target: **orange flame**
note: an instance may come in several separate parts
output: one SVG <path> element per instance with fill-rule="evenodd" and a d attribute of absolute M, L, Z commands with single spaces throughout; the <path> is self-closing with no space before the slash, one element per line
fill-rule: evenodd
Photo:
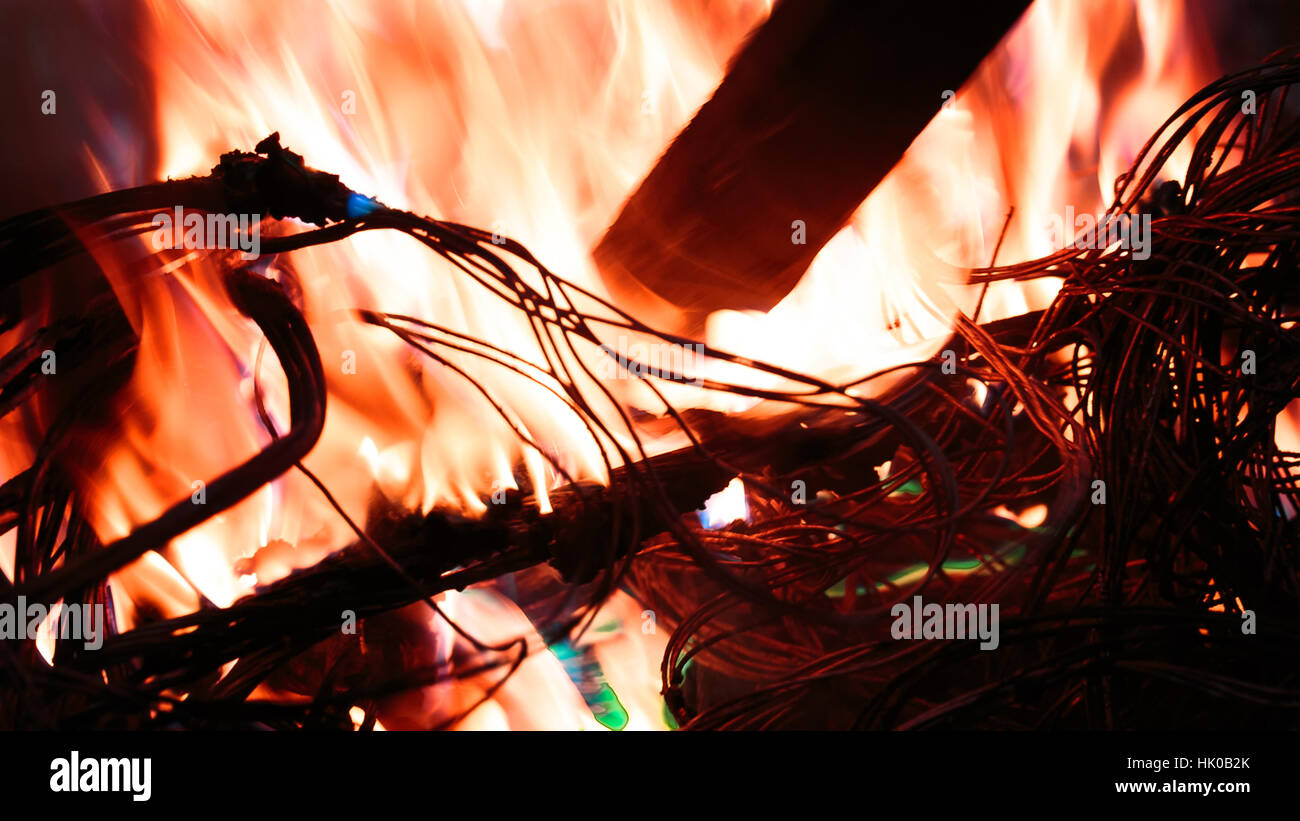
<path fill-rule="evenodd" d="M 659 154 L 720 82 L 728 56 L 771 9 L 764 1 L 606 0 L 562 4 L 469 0 L 429 4 L 331 2 L 311 7 L 243 0 L 154 0 L 149 7 L 163 177 L 204 173 L 224 150 L 250 147 L 272 130 L 316 167 L 339 173 L 347 185 L 397 207 L 487 228 L 523 242 L 549 267 L 598 294 L 606 294 L 587 254 Z M 766 316 L 723 311 L 710 318 L 707 341 L 719 348 L 835 380 L 934 355 L 960 311 L 972 312 L 979 291 L 966 283 L 969 268 L 989 264 L 1009 207 L 1016 206 L 998 262 L 1025 260 L 1051 251 L 1045 224 L 1068 206 L 1097 213 L 1107 205 L 1113 180 L 1167 114 L 1210 77 L 1190 56 L 1191 31 L 1184 1 L 1039 2 L 972 80 L 939 114 L 786 299 Z M 520 465 L 543 496 L 559 479 L 455 374 L 414 360 L 399 340 L 352 317 L 357 307 L 427 317 L 540 363 L 538 345 L 522 316 L 471 288 L 409 238 L 372 233 L 275 262 L 272 275 L 294 275 L 329 378 L 329 413 L 320 443 L 305 461 L 358 522 L 375 490 L 407 509 L 482 512 L 492 490 L 513 485 Z M 100 259 L 141 338 L 136 370 L 123 394 L 115 446 L 85 472 L 92 524 L 105 541 L 123 535 L 267 444 L 267 435 L 252 408 L 255 382 L 283 431 L 288 391 L 272 355 L 229 306 L 216 273 L 196 258 L 144 281 L 130 280 Z M 200 594 L 220 607 L 351 542 L 351 532 L 308 480 L 291 473 L 175 541 L 170 562 L 153 553 L 117 575 L 113 588 L 122 628 L 130 627 L 140 600 L 171 617 L 198 608 Z M 521 426 L 572 474 L 604 480 L 601 445 L 547 393 L 468 358 L 456 360 L 505 401 Z M 598 727 L 555 658 L 535 653 L 515 679 L 461 724 L 480 727 Z M 623 639 L 602 649 L 608 675 L 622 677 L 632 727 L 661 727 L 653 670 L 664 641 L 636 630 L 637 605 L 618 596 L 605 607 L 625 624 Z M 473 591 L 441 597 L 446 610 L 485 640 L 538 636 L 520 610 L 496 593 Z M 1057 286 L 1044 281 L 990 287 L 981 320 L 1045 306 Z M 474 702 L 485 681 L 451 692 L 432 688 L 419 726 Z M 741 410 L 735 400 L 680 386 L 671 396 L 682 404 Z M 1176 177 L 1187 157 L 1176 154 L 1168 173 Z"/>

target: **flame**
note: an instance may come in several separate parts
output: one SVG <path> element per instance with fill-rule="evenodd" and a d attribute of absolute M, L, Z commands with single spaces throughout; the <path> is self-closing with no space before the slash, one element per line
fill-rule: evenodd
<path fill-rule="evenodd" d="M 1292 401 L 1276 416 L 1274 439 L 1276 445 L 1286 460 L 1285 470 L 1288 476 L 1293 480 L 1300 476 L 1300 398 Z M 1279 494 L 1282 515 L 1289 520 L 1295 518 L 1300 512 L 1296 510 L 1287 496 Z"/>
<path fill-rule="evenodd" d="M 722 80 L 727 59 L 770 10 L 770 0 L 598 0 L 562 4 L 473 0 L 422 4 L 327 2 L 311 9 L 254 0 L 153 0 L 147 6 L 162 178 L 205 173 L 219 154 L 279 131 L 284 143 L 349 186 L 394 206 L 486 228 L 521 241 L 550 268 L 604 297 L 589 251 L 658 156 Z M 1070 205 L 1081 212 L 1105 209 L 1114 178 L 1167 115 L 1210 76 L 1191 59 L 1187 2 L 1040 0 L 966 87 L 938 115 L 783 302 L 766 315 L 721 311 L 708 320 L 708 341 L 717 347 L 830 379 L 853 377 L 936 353 L 961 310 L 971 314 L 980 290 L 967 285 L 969 268 L 989 264 L 1010 207 L 1015 206 L 997 262 L 1024 260 L 1052 251 L 1044 225 Z M 375 491 L 402 508 L 482 514 L 494 489 L 516 486 L 521 468 L 549 512 L 546 491 L 560 479 L 457 375 L 413 358 L 401 341 L 354 318 L 357 307 L 427 317 L 539 363 L 542 355 L 524 318 L 470 286 L 410 238 L 372 232 L 269 263 L 267 274 L 297 283 L 328 377 L 329 409 L 323 436 L 305 462 L 355 521 L 363 522 Z M 258 390 L 281 434 L 288 424 L 287 387 L 273 355 L 228 303 L 218 272 L 196 255 L 153 277 L 132 278 L 111 258 L 98 259 L 141 338 L 136 368 L 121 396 L 111 447 L 88 449 L 81 480 L 92 503 L 87 515 L 102 540 L 120 537 L 266 445 L 270 439 L 254 409 Z M 136 623 L 138 601 L 169 617 L 195 610 L 203 598 L 221 607 L 353 541 L 349 527 L 307 478 L 292 472 L 116 575 L 112 595 L 123 630 Z M 601 727 L 557 656 L 534 651 L 513 680 L 461 722 L 460 727 Z M 469 358 L 457 361 L 505 402 L 519 425 L 572 475 L 605 480 L 601 451 L 578 421 L 545 392 Z M 594 653 L 635 727 L 662 727 L 654 668 L 664 638 L 637 631 L 639 606 L 619 594 L 605 606 L 620 638 L 574 649 Z M 447 613 L 487 642 L 524 636 L 534 650 L 543 644 L 524 612 L 500 593 L 479 589 L 441 597 Z M 385 727 L 428 726 L 475 702 L 492 680 L 426 691 L 417 716 L 384 716 Z M 981 320 L 1043 308 L 1057 285 L 1047 282 L 991 286 Z M 739 412 L 746 404 L 681 386 L 671 396 L 684 404 Z M 726 517 L 745 518 L 744 489 L 738 478 L 716 501 Z M 1167 173 L 1176 178 L 1188 158 L 1176 154 Z"/>
<path fill-rule="evenodd" d="M 744 482 L 738 477 L 731 480 L 726 487 L 706 500 L 705 507 L 699 517 L 704 527 L 712 529 L 722 528 L 735 521 L 749 519 L 748 505 L 746 500 Z"/>
<path fill-rule="evenodd" d="M 273 130 L 314 165 L 340 174 L 346 184 L 396 207 L 485 227 L 523 242 L 550 267 L 597 294 L 605 294 L 587 253 L 640 177 L 721 80 L 726 60 L 771 4 L 746 0 L 720 4 L 640 2 L 556 6 L 516 3 L 324 4 L 305 27 L 297 9 L 254 2 L 187 2 L 148 4 L 149 51 L 158 104 L 159 178 L 206 173 L 215 157 L 233 147 L 248 148 Z M 402 342 L 352 317 L 358 307 L 429 318 L 536 362 L 544 361 L 528 324 L 493 297 L 476 291 L 410 238 L 376 233 L 270 262 L 266 275 L 296 282 L 328 377 L 329 407 L 325 430 L 304 466 L 323 479 L 346 514 L 362 524 L 375 491 L 400 508 L 482 514 L 494 490 L 517 487 L 516 469 L 526 473 L 543 513 L 550 511 L 546 490 L 559 480 L 540 452 L 526 446 L 455 373 L 416 361 Z M 91 447 L 81 478 L 91 500 L 88 517 L 102 540 L 118 538 L 186 496 L 201 504 L 204 482 L 265 447 L 270 437 L 254 409 L 259 392 L 280 434 L 288 425 L 287 387 L 274 356 L 228 302 L 216 267 L 197 254 L 142 282 L 109 256 L 98 259 L 141 339 L 136 367 L 120 398 L 119 422 Z M 168 617 L 192 611 L 205 599 L 221 607 L 353 541 L 349 526 L 304 476 L 292 472 L 116 575 L 112 590 L 123 630 L 137 622 L 137 601 Z M 499 639 L 527 635 L 532 653 L 511 682 L 461 724 L 465 726 L 601 726 L 523 614 L 500 595 L 475 591 L 443 597 L 445 610 L 474 633 Z M 577 419 L 543 391 L 467 357 L 460 364 L 502 401 L 514 423 L 573 476 L 606 480 L 601 451 Z M 644 677 L 605 642 L 625 680 L 622 697 L 636 704 L 628 726 L 662 727 L 653 663 Z M 386 719 L 385 726 L 421 726 L 473 698 L 473 684 L 431 698 L 414 724 Z M 652 658 L 637 641 L 636 663 Z"/>
<path fill-rule="evenodd" d="M 725 60 L 745 33 L 769 10 L 766 2 L 737 2 L 699 14 L 695 4 L 612 3 L 607 7 L 535 8 L 520 4 L 445 3 L 428 6 L 328 4 L 306 30 L 294 10 L 257 3 L 158 2 L 150 5 L 162 178 L 204 173 L 218 154 L 279 129 L 286 144 L 388 204 L 476 225 L 517 238 L 580 285 L 603 293 L 586 252 L 649 164 L 720 81 Z M 540 453 L 526 446 L 458 376 L 430 365 L 411 378 L 412 359 L 400 341 L 349 316 L 358 307 L 433 318 L 539 363 L 543 359 L 527 323 L 489 295 L 474 292 L 410 238 L 375 234 L 294 256 L 292 271 L 271 268 L 271 276 L 295 275 L 327 372 L 330 403 L 325 432 L 304 464 L 322 477 L 349 516 L 362 522 L 375 487 L 399 506 L 427 511 L 440 506 L 480 515 L 492 490 L 517 486 L 513 471 L 521 465 L 547 513 L 546 490 L 558 481 Z M 83 479 L 93 488 L 90 518 L 102 539 L 118 538 L 264 446 L 269 437 L 253 410 L 256 388 L 282 433 L 287 425 L 287 386 L 257 334 L 232 311 L 216 274 L 196 258 L 144 283 L 118 273 L 114 259 L 100 260 L 142 338 L 138 360 L 109 452 Z M 177 540 L 167 561 L 206 598 L 221 606 L 352 541 L 350 530 L 305 477 L 290 474 Z M 519 425 L 573 476 L 605 479 L 601 452 L 576 417 L 539 389 L 468 359 L 462 364 L 506 404 Z M 245 575 L 231 569 L 259 548 L 268 554 Z M 231 396 L 241 399 L 243 414 L 229 414 Z M 567 37 L 583 48 L 554 48 Z"/>
<path fill-rule="evenodd" d="M 1101 214 L 1112 201 L 1116 176 L 1128 169 L 1146 140 L 1193 93 L 1215 77 L 1210 52 L 1193 25 L 1195 7 L 1184 0 L 1038 0 L 962 89 L 941 109 L 941 90 L 936 90 L 936 116 L 845 227 L 825 247 L 793 291 L 768 314 L 719 311 L 709 318 L 709 343 L 718 347 L 838 382 L 934 355 L 942 348 L 959 310 L 972 317 L 982 289 L 968 284 L 969 269 L 991 265 L 1005 227 L 996 263 L 1007 264 L 1045 257 L 1074 235 L 1053 239 L 1051 229 L 1067 212 Z M 983 322 L 1045 308 L 1061 286 L 1058 278 L 1025 282 L 1003 281 L 990 285 L 978 318 Z M 1165 179 L 1182 179 L 1190 159 L 1190 140 L 1164 166 Z"/>

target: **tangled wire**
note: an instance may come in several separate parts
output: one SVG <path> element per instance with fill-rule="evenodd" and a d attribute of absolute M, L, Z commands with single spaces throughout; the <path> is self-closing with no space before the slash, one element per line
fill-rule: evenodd
<path fill-rule="evenodd" d="M 1295 267 L 1300 245 L 1300 123 L 1286 95 L 1300 77 L 1300 54 L 1285 53 L 1203 89 L 1172 116 L 1119 181 L 1107 218 L 1154 214 L 1150 257 L 1119 247 L 1065 250 L 1035 261 L 973 271 L 975 284 L 1059 276 L 1064 284 L 1047 310 L 987 323 L 960 316 L 945 356 L 837 384 L 703 346 L 704 358 L 781 381 L 777 389 L 618 362 L 659 404 L 635 408 L 592 371 L 590 355 L 612 333 L 634 333 L 684 347 L 695 341 L 657 332 L 590 291 L 551 272 L 517 241 L 384 206 L 309 168 L 272 135 L 251 153 L 230 152 L 210 176 L 155 184 L 14 217 L 0 223 L 1 330 L 12 339 L 0 359 L 0 417 L 19 412 L 39 444 L 30 467 L 0 485 L 0 534 L 16 529 L 13 579 L 0 577 L 0 598 L 109 604 L 110 575 L 290 471 L 303 471 L 355 532 L 355 544 L 230 606 L 115 629 L 93 654 L 61 639 L 48 663 L 31 641 L 0 643 L 0 723 L 12 726 L 349 726 L 348 707 L 362 704 L 371 727 L 379 699 L 436 681 L 501 671 L 479 700 L 442 723 L 448 727 L 493 695 L 537 645 L 483 642 L 445 616 L 435 596 L 549 563 L 565 582 L 536 621 L 547 643 L 581 633 L 615 589 L 627 590 L 673 629 L 662 665 L 664 695 L 675 722 L 686 728 L 1142 727 L 1291 725 L 1300 696 L 1293 659 L 1300 648 L 1296 563 L 1299 457 L 1277 446 L 1278 418 L 1300 394 Z M 469 384 L 563 483 L 545 515 L 527 484 L 480 519 L 377 508 L 362 527 L 301 462 L 320 437 L 328 398 L 320 358 L 292 286 L 234 266 L 224 276 L 231 303 L 260 328 L 289 382 L 290 428 L 278 431 L 259 388 L 254 399 L 269 442 L 259 454 L 207 483 L 207 505 L 180 502 L 116 542 L 100 544 L 64 462 L 89 404 L 113 396 L 130 373 L 139 340 L 112 297 L 103 294 L 60 316 L 22 308 L 32 275 L 149 232 L 153 215 L 180 206 L 211 212 L 262 212 L 319 226 L 263 241 L 264 254 L 284 254 L 376 229 L 402 231 L 528 319 L 541 362 L 425 318 L 363 310 L 357 315 Z M 375 672 L 365 647 L 337 636 L 341 605 L 370 621 L 422 600 L 474 650 L 471 662 Z M 585 427 L 605 462 L 608 485 L 581 480 L 525 429 L 512 408 L 462 363 L 474 359 L 543 388 Z M 897 604 L 924 601 L 997 603 L 1002 617 L 996 651 L 969 641 L 900 641 L 891 631 Z M 754 419 L 676 409 L 663 383 L 691 381 L 701 389 L 755 398 L 778 411 Z M 751 504 L 750 520 L 708 531 L 690 513 L 734 476 L 743 478 Z M 308 701 L 249 700 L 258 685 L 300 678 L 303 658 L 323 666 L 297 685 Z M 657 456 L 645 447 L 644 417 L 670 422 L 690 446 Z M 41 352 L 80 352 L 58 386 L 41 377 Z M 1191 141 L 1193 152 L 1185 180 L 1160 181 L 1172 152 Z M 131 264 L 140 275 L 177 261 L 185 252 L 158 252 Z"/>

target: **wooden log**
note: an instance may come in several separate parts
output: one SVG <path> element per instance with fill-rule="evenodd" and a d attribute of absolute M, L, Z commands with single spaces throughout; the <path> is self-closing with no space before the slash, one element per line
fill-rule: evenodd
<path fill-rule="evenodd" d="M 674 142 L 630 199 L 593 254 L 615 296 L 650 324 L 697 336 L 708 313 L 720 308 L 769 310 L 794 286 L 818 251 L 844 224 L 942 106 L 945 91 L 959 88 L 1027 6 L 1027 0 L 948 4 L 913 0 L 783 0 L 740 52 L 723 83 Z M 804 244 L 797 243 L 795 221 L 802 221 Z"/>
<path fill-rule="evenodd" d="M 109 636 L 100 650 L 71 658 L 72 665 L 91 672 L 110 664 L 130 664 L 138 680 L 155 675 L 155 686 L 186 686 L 232 659 L 248 657 L 247 666 L 258 670 L 235 678 L 252 686 L 270 669 L 325 638 L 338 634 L 340 613 L 349 608 L 361 619 L 418 602 L 421 594 L 366 545 L 358 542 L 313 566 L 298 571 L 221 610 L 203 610 L 181 617 L 142 625 L 126 633 Z M 588 581 L 594 573 L 581 559 L 598 557 L 610 538 L 614 504 L 606 489 L 590 484 L 583 489 L 587 502 L 578 502 L 578 488 L 566 487 L 549 494 L 555 512 L 540 517 L 535 498 L 515 498 L 478 522 L 443 513 L 382 515 L 370 525 L 370 535 L 428 594 L 457 589 L 546 562 L 572 581 Z M 867 460 L 886 458 L 896 445 L 893 437 L 863 416 L 827 409 L 762 419 L 732 419 L 709 411 L 689 411 L 688 421 L 731 466 L 749 472 L 772 466 L 805 467 L 838 459 L 864 446 L 878 451 Z M 732 478 L 732 474 L 691 447 L 648 459 L 665 490 L 665 500 L 674 517 L 698 508 Z M 633 549 L 629 506 L 639 508 L 641 541 L 669 528 L 664 513 L 645 496 L 623 497 L 618 552 Z M 623 482 L 626 467 L 615 473 L 615 483 Z"/>

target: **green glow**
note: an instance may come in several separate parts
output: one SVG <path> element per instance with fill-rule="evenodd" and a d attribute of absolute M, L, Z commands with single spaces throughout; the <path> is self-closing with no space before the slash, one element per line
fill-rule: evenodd
<path fill-rule="evenodd" d="M 889 494 L 890 495 L 904 494 L 909 495 L 919 495 L 923 492 L 923 487 L 920 481 L 916 479 L 912 479 L 905 483 Z"/>
<path fill-rule="evenodd" d="M 1014 541 L 1003 547 L 996 556 L 985 556 L 983 562 L 978 558 L 970 558 L 950 559 L 942 564 L 942 571 L 949 575 L 962 576 L 979 571 L 985 563 L 999 562 L 1006 564 L 1014 564 L 1023 559 L 1027 551 L 1026 545 Z M 876 587 L 878 591 L 887 591 L 891 586 L 904 586 L 920 581 L 928 570 L 930 565 L 923 563 L 916 563 L 899 571 L 889 578 L 889 583 L 879 583 Z M 827 589 L 825 595 L 831 598 L 842 598 L 846 593 L 846 579 L 842 579 Z M 856 595 L 866 595 L 867 591 L 866 587 L 858 585 Z"/>
<path fill-rule="evenodd" d="M 668 729 L 673 730 L 680 729 L 665 701 L 663 705 L 661 718 L 664 724 Z"/>
<path fill-rule="evenodd" d="M 628 726 L 630 719 L 628 712 L 606 680 L 600 665 L 590 648 L 575 648 L 567 638 L 549 645 L 550 652 L 560 661 L 596 720 L 610 730 L 623 730 Z"/>

